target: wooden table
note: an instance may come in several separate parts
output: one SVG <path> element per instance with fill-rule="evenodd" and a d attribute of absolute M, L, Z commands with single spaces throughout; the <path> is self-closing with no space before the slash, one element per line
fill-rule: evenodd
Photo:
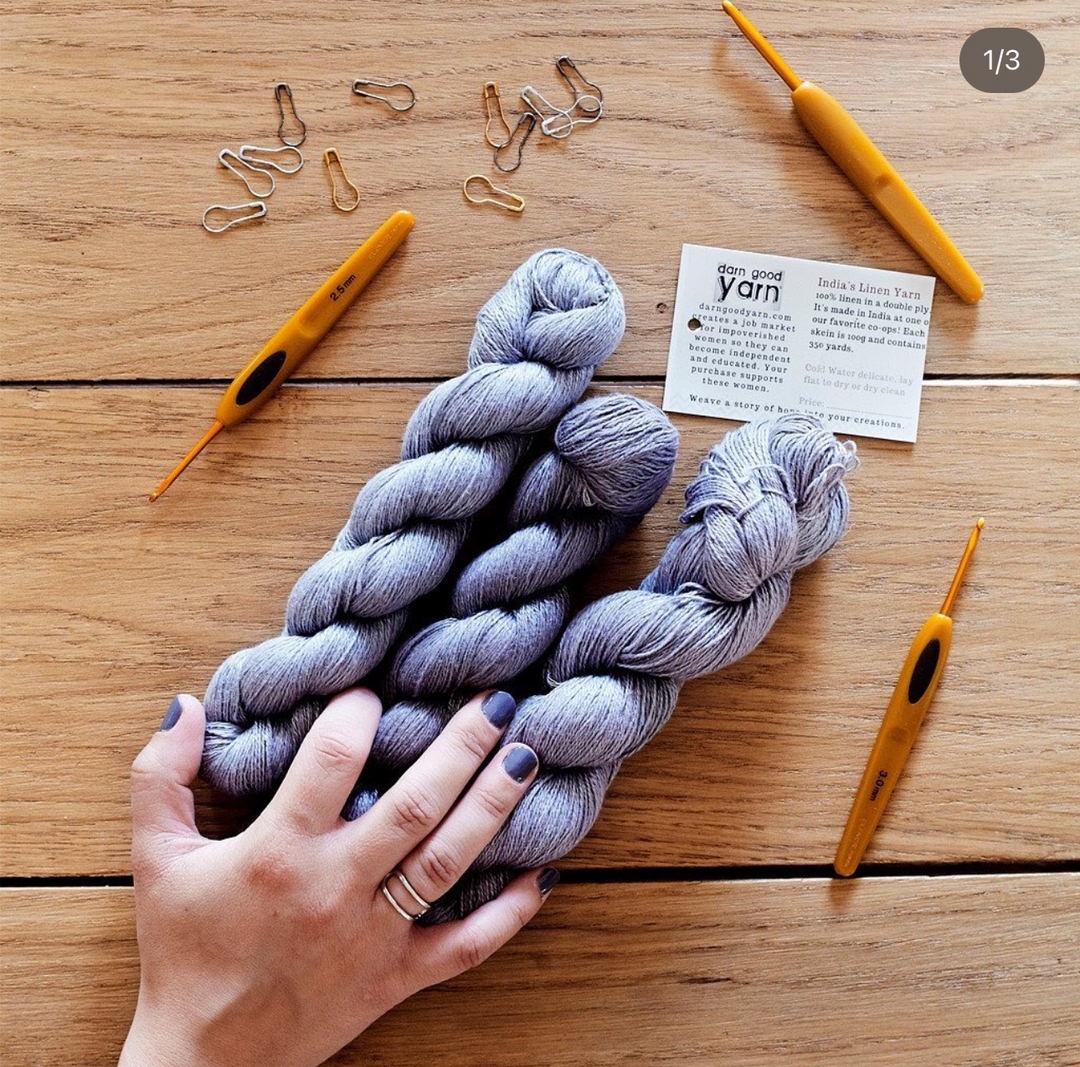
<path fill-rule="evenodd" d="M 682 241 L 922 272 L 922 264 L 813 145 L 790 111 L 782 86 L 712 3 L 369 2 L 351 5 L 7 0 L 2 21 L 3 449 L 4 781 L 3 998 L 7 1065 L 113 1062 L 133 1004 L 137 978 L 128 854 L 127 768 L 176 690 L 200 690 L 225 654 L 274 632 L 293 579 L 330 544 L 360 483 L 394 459 L 404 421 L 433 381 L 460 373 L 476 308 L 531 251 L 557 243 L 599 256 L 624 287 L 630 330 L 599 383 L 659 401 Z M 935 211 L 985 278 L 988 296 L 974 309 L 937 287 L 918 445 L 862 440 L 847 540 L 798 580 L 790 609 L 758 651 L 722 674 L 687 686 L 674 721 L 619 777 L 593 835 L 565 862 L 566 878 L 532 928 L 487 965 L 390 1013 L 335 1064 L 449 1065 L 1054 1065 L 1080 1062 L 1080 850 L 1078 313 L 1078 31 L 1063 3 L 758 1 L 750 11 L 792 63 L 847 103 Z M 290 386 L 249 424 L 218 440 L 160 504 L 144 496 L 204 428 L 224 382 L 376 223 L 400 206 L 420 219 L 407 245 Z M 943 592 L 974 514 L 990 522 L 957 610 L 956 646 L 936 703 L 858 881 L 832 881 L 828 862 L 906 644 Z M 481 138 L 481 82 L 556 91 L 552 61 L 567 52 L 604 88 L 607 118 L 557 144 L 534 138 L 509 186 L 529 202 L 520 218 L 464 204 L 460 180 L 490 167 Z M 212 239 L 197 224 L 206 204 L 243 199 L 214 157 L 222 146 L 274 141 L 273 82 L 287 78 L 310 131 L 305 170 L 282 183 L 264 222 Z M 682 442 L 676 480 L 658 508 L 588 585 L 594 594 L 638 583 L 669 537 L 698 458 L 731 424 L 677 416 Z M 983 25 L 1024 25 L 1042 40 L 1048 61 L 1039 85 L 1019 96 L 978 94 L 957 71 L 962 40 Z M 400 116 L 350 96 L 353 77 L 408 78 L 420 102 Z M 363 199 L 354 215 L 334 212 L 319 154 L 336 145 Z M 204 793 L 202 820 L 221 832 L 239 812 Z"/>

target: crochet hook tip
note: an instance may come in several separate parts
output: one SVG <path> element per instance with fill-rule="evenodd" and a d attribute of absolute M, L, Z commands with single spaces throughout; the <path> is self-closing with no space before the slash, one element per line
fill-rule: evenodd
<path fill-rule="evenodd" d="M 793 92 L 803 81 L 783 59 L 756 27 L 730 0 L 722 0 L 722 9 L 735 23 L 740 31 Z"/>
<path fill-rule="evenodd" d="M 982 530 L 985 525 L 985 518 L 980 516 L 977 521 L 969 539 L 942 607 L 939 614 L 949 616 L 956 597 L 967 571 Z"/>
<path fill-rule="evenodd" d="M 185 469 L 217 434 L 225 427 L 221 421 L 215 421 L 206 433 L 181 461 L 177 466 L 148 497 L 148 502 L 152 503 L 162 496 Z"/>

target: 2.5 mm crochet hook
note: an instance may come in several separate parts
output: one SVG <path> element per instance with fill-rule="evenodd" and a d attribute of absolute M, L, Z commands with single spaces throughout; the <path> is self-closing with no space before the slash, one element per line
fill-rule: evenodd
<path fill-rule="evenodd" d="M 221 430 L 242 422 L 263 405 L 313 350 L 401 244 L 414 226 L 414 216 L 406 211 L 398 211 L 382 224 L 330 277 L 277 332 L 231 383 L 218 405 L 214 423 L 203 437 L 149 497 L 151 502 L 160 497 L 199 453 Z"/>
<path fill-rule="evenodd" d="M 836 873 L 847 878 L 855 872 L 906 762 L 943 672 L 950 649 L 953 623 L 950 613 L 986 520 L 979 518 L 968 542 L 940 611 L 929 618 L 913 641 L 881 725 L 847 821 L 834 861 Z"/>
<path fill-rule="evenodd" d="M 984 290 L 982 281 L 942 228 L 881 152 L 842 106 L 821 88 L 800 78 L 734 4 L 724 0 L 721 6 L 751 43 L 792 91 L 792 103 L 802 123 L 845 174 L 912 247 L 964 302 L 974 303 L 982 298 Z"/>

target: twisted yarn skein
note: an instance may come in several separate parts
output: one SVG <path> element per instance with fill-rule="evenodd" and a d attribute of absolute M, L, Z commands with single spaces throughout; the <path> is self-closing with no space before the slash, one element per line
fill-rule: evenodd
<path fill-rule="evenodd" d="M 795 414 L 749 424 L 732 431 L 709 454 L 686 493 L 685 528 L 672 539 L 659 564 L 638 590 L 613 594 L 587 607 L 571 620 L 547 666 L 551 691 L 522 701 L 503 742 L 527 742 L 540 756 L 541 775 L 463 881 L 428 914 L 427 921 L 438 922 L 463 915 L 493 897 L 521 869 L 548 863 L 572 849 L 592 827 L 606 791 L 622 762 L 649 741 L 671 717 L 681 686 L 690 679 L 714 672 L 749 653 L 763 639 L 788 602 L 794 572 L 818 559 L 842 537 L 848 521 L 848 497 L 842 478 L 857 465 L 854 443 L 841 444 L 814 418 Z"/>
<path fill-rule="evenodd" d="M 465 374 L 435 388 L 418 406 L 406 427 L 401 462 L 381 472 L 365 485 L 331 551 L 302 575 L 289 597 L 283 634 L 229 657 L 213 676 L 205 697 L 208 722 L 201 773 L 216 787 L 236 795 L 269 790 L 278 782 L 328 696 L 359 682 L 379 664 L 405 624 L 407 606 L 433 589 L 448 573 L 468 532 L 470 520 L 499 493 L 536 434 L 549 428 L 582 394 L 595 370 L 617 347 L 626 325 L 622 297 L 609 273 L 595 259 L 556 248 L 531 256 L 479 312 Z"/>
<path fill-rule="evenodd" d="M 452 585 L 449 616 L 423 627 L 396 650 L 381 689 L 388 708 L 383 715 L 370 760 L 369 779 L 385 769 L 403 771 L 432 742 L 455 711 L 477 690 L 507 682 L 541 658 L 563 629 L 571 611 L 566 579 L 602 555 L 652 508 L 671 479 L 679 436 L 665 415 L 652 404 L 627 395 L 614 394 L 583 401 L 564 415 L 556 430 L 553 450 L 537 459 L 523 475 L 509 514 L 510 535 L 471 561 Z M 347 815 L 354 818 L 369 808 L 378 794 L 368 788 L 355 796 Z"/>

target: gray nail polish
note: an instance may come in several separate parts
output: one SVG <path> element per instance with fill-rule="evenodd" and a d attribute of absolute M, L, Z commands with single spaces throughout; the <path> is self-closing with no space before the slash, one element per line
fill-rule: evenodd
<path fill-rule="evenodd" d="M 546 895 L 560 880 L 561 876 L 559 871 L 555 868 L 549 867 L 542 871 L 538 877 L 537 884 L 541 895 Z"/>
<path fill-rule="evenodd" d="M 525 746 L 514 746 L 505 757 L 503 761 L 504 770 L 514 781 L 521 783 L 529 776 L 537 765 L 538 761 L 536 754 L 529 748 Z"/>
<path fill-rule="evenodd" d="M 515 699 L 508 693 L 504 691 L 495 691 L 486 698 L 481 706 L 485 715 L 494 726 L 500 729 L 507 725 L 515 713 L 517 705 Z"/>
<path fill-rule="evenodd" d="M 182 703 L 179 697 L 174 697 L 165 715 L 160 728 L 163 731 L 167 731 L 174 727 L 182 714 L 183 707 Z"/>

